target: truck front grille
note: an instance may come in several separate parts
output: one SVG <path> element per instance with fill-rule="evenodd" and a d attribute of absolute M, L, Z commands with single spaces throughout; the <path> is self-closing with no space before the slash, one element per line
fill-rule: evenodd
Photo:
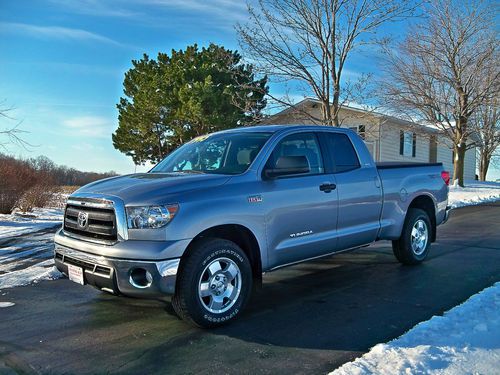
<path fill-rule="evenodd" d="M 106 242 L 111 241 L 116 241 L 117 239 L 116 216 L 113 208 L 105 208 L 68 204 L 66 207 L 64 219 L 64 231 L 70 235 L 75 235 L 83 239 L 88 238 L 88 239 Z M 79 220 L 79 214 L 81 219 L 85 220 Z"/>

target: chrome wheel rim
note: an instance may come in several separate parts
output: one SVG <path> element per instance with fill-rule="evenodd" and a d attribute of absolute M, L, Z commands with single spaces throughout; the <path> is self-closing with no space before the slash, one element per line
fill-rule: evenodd
<path fill-rule="evenodd" d="M 225 312 L 234 306 L 240 294 L 242 282 L 241 272 L 237 264 L 229 258 L 222 257 L 214 260 L 207 265 L 201 274 L 198 285 L 198 291 L 199 299 L 205 309 L 211 313 L 218 314 Z"/>
<path fill-rule="evenodd" d="M 428 228 L 426 222 L 420 219 L 415 222 L 415 223 L 412 229 L 411 234 L 411 245 L 413 253 L 418 256 L 423 254 L 426 248 L 428 241 Z"/>

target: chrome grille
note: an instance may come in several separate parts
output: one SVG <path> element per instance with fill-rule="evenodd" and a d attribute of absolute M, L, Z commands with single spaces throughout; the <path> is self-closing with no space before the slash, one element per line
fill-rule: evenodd
<path fill-rule="evenodd" d="M 83 239 L 87 238 L 93 240 L 104 241 L 104 242 L 117 240 L 117 235 L 116 216 L 113 208 L 88 206 L 68 203 L 66 207 L 64 221 L 64 231 L 70 235 L 75 235 Z M 84 226 L 79 220 L 79 215 L 85 217 Z"/>

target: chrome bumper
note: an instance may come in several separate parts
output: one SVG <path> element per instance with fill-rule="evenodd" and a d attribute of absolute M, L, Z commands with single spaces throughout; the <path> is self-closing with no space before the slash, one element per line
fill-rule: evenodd
<path fill-rule="evenodd" d="M 121 259 L 99 256 L 70 248 L 56 243 L 54 253 L 55 264 L 59 271 L 68 274 L 68 264 L 80 267 L 84 270 L 84 280 L 86 284 L 89 284 L 99 289 L 116 294 L 121 294 L 133 297 L 150 298 L 154 298 L 174 294 L 177 272 L 180 261 L 180 258 L 170 259 L 162 261 L 146 261 Z M 137 274 L 137 269 L 141 272 L 148 273 L 148 279 L 142 284 L 134 282 L 133 274 Z"/>

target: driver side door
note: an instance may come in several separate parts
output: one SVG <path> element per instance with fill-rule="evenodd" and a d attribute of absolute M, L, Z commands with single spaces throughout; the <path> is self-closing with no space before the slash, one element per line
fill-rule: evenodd
<path fill-rule="evenodd" d="M 305 156 L 309 163 L 310 169 L 308 173 L 284 176 L 272 179 L 264 179 L 262 196 L 267 208 L 266 221 L 268 248 L 268 260 L 270 268 L 274 268 L 331 253 L 335 251 L 337 238 L 336 234 L 338 203 L 338 198 L 334 175 L 325 173 L 323 157 L 318 139 L 314 132 L 301 132 L 285 136 L 276 146 L 265 166 L 269 168 L 282 156 Z"/>

